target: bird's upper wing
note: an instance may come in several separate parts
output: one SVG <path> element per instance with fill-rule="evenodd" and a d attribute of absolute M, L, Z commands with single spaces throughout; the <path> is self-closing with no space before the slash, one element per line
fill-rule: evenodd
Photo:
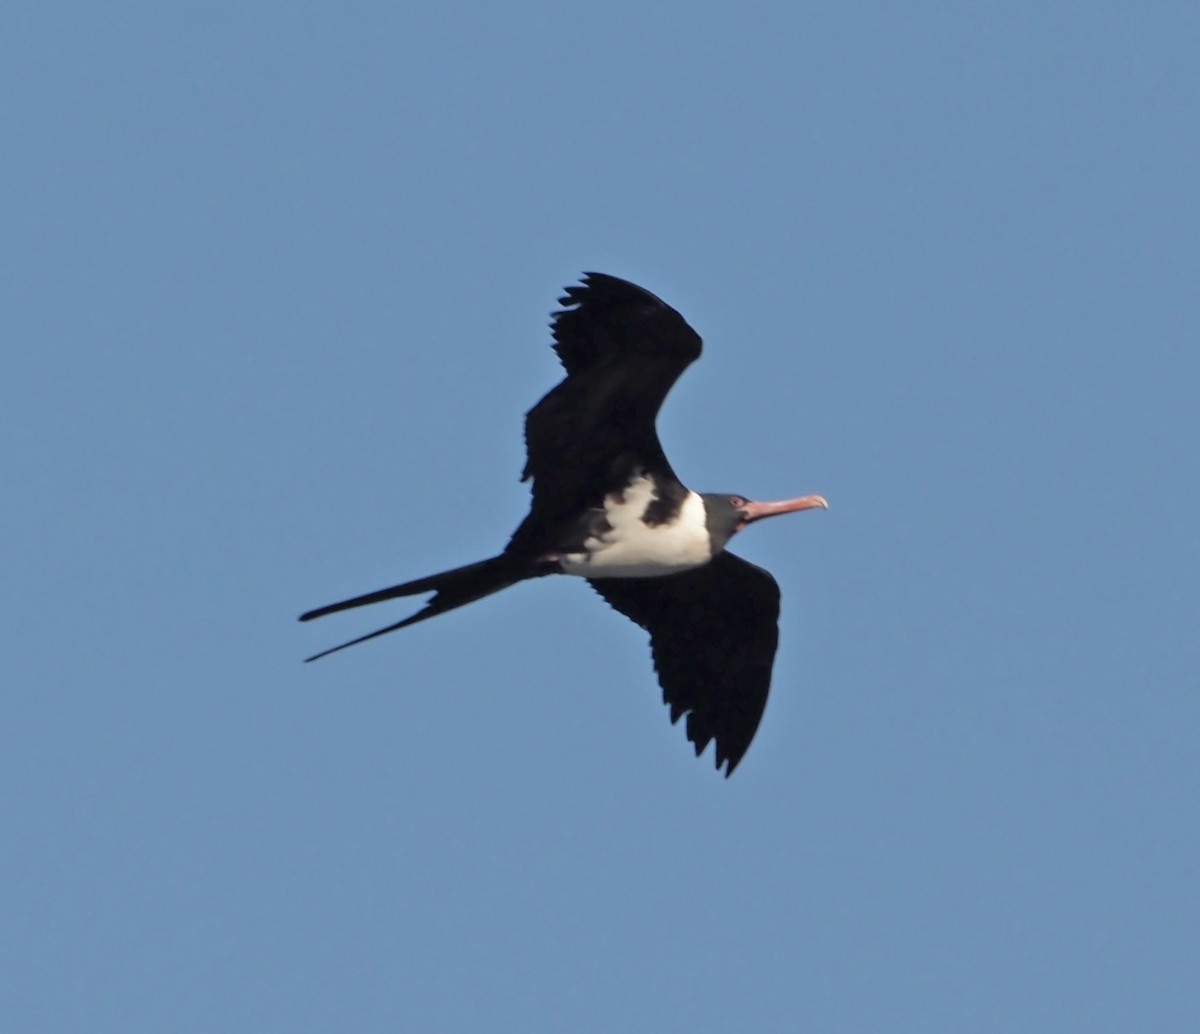
<path fill-rule="evenodd" d="M 765 708 L 778 641 L 779 587 L 770 573 L 728 552 L 721 553 L 705 566 L 678 575 L 641 579 L 608 578 L 591 580 L 592 586 L 609 604 L 649 632 L 653 658 L 672 723 L 687 714 L 686 731 L 698 757 L 711 739 L 715 741 L 715 761 L 718 769 L 727 762 L 726 776 L 731 774 L 747 750 L 758 727 Z"/>
<path fill-rule="evenodd" d="M 528 411 L 525 428 L 527 460 L 522 479 L 533 479 L 532 519 L 543 529 L 600 503 L 605 493 L 625 486 L 635 468 L 674 479 L 655 430 L 655 418 L 667 393 L 684 369 L 701 354 L 701 339 L 678 312 L 648 292 L 628 282 L 605 274 L 587 273 L 580 284 L 568 287 L 552 320 L 554 347 L 566 371 L 566 378 Z"/>

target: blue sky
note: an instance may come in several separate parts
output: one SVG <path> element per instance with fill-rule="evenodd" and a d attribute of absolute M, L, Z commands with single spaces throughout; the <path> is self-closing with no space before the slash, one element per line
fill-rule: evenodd
<path fill-rule="evenodd" d="M 27 1031 L 1193 1031 L 1200 1028 L 1200 692 L 1199 416 L 1200 18 L 1189 4 L 527 4 L 26 5 L 9 13 L 0 42 L 3 480 L 5 720 L 0 726 L 6 848 L 0 855 L 5 1029 Z M 769 498 L 821 491 L 832 510 L 756 526 L 736 546 L 783 585 L 782 641 L 767 716 L 750 753 L 728 783 L 667 723 L 643 635 L 573 579 L 546 579 L 307 667 L 301 657 L 404 615 L 403 603 L 299 626 L 301 609 L 496 553 L 523 514 L 521 416 L 559 378 L 545 323 L 561 289 L 588 268 L 638 281 L 679 309 L 706 339 L 706 353 L 667 400 L 659 430 L 676 469 L 691 488 Z"/>

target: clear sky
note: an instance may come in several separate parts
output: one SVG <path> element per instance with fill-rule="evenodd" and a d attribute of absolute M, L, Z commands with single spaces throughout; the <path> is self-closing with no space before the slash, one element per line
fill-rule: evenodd
<path fill-rule="evenodd" d="M 986 1032 L 1200 1031 L 1200 469 L 1200 9 L 1193 3 L 530 3 L 11 4 L 0 37 L 3 639 L 0 1027 L 15 1032 Z M 638 281 L 683 312 L 707 343 L 664 407 L 660 436 L 688 486 L 767 499 L 820 491 L 832 509 L 772 521 L 741 536 L 736 551 L 773 571 L 784 590 L 781 646 L 765 722 L 738 773 L 725 782 L 667 721 L 642 634 L 574 579 L 546 579 L 306 667 L 302 657 L 408 614 L 406 601 L 300 626 L 302 609 L 496 553 L 525 511 L 521 416 L 559 377 L 545 322 L 563 286 L 592 268 Z"/>

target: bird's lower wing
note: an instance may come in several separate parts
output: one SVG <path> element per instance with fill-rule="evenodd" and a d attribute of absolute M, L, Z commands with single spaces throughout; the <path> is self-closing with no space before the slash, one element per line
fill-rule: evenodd
<path fill-rule="evenodd" d="M 705 566 L 679 575 L 642 579 L 594 579 L 590 584 L 609 604 L 650 633 L 653 658 L 672 723 L 687 714 L 686 732 L 698 755 L 714 740 L 717 769 L 728 763 L 725 775 L 731 774 L 747 750 L 760 723 L 765 708 L 778 641 L 779 589 L 773 577 L 766 571 L 725 551 Z"/>

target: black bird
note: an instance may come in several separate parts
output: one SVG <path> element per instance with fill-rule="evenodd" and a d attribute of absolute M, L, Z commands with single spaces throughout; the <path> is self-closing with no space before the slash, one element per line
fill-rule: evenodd
<path fill-rule="evenodd" d="M 715 765 L 729 776 L 747 751 L 764 711 L 778 639 L 779 587 L 770 573 L 726 551 L 730 537 L 760 518 L 828 505 L 821 496 L 811 495 L 780 502 L 752 502 L 739 495 L 697 494 L 681 484 L 665 456 L 654 425 L 663 400 L 684 369 L 701 354 L 701 339 L 678 312 L 645 290 L 608 274 L 588 273 L 558 301 L 564 307 L 552 315 L 553 346 L 566 372 L 566 377 L 528 412 L 524 426 L 528 458 L 521 480 L 533 479 L 531 509 L 499 556 L 308 611 L 300 621 L 399 597 L 434 592 L 421 611 L 391 625 L 312 656 L 309 661 L 457 608 L 527 579 L 561 573 L 583 576 L 608 603 L 650 633 L 653 659 L 673 723 L 686 714 L 686 730 L 698 756 L 715 739 Z"/>

